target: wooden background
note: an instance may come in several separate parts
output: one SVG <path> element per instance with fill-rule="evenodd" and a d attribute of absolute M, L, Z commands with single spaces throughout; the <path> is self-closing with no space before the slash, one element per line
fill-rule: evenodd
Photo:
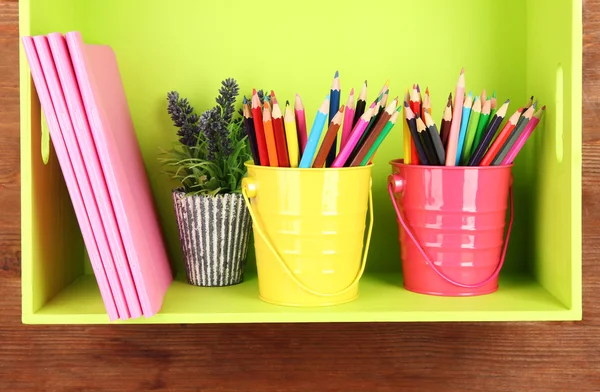
<path fill-rule="evenodd" d="M 542 391 L 600 391 L 600 228 L 600 42 L 600 0 L 584 0 L 584 129 L 583 140 L 584 322 L 514 324 L 506 323 L 482 324 L 362 324 L 131 326 L 23 326 L 20 319 L 20 212 L 18 44 L 18 0 L 0 0 L 0 391 L 147 391 L 151 390 L 188 391 Z"/>

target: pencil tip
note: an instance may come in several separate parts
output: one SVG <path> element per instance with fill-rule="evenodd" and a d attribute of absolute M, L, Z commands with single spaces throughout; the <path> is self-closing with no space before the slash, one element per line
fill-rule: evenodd
<path fill-rule="evenodd" d="M 409 106 L 408 102 L 406 101 L 404 101 L 404 106 L 408 108 Z"/>
<path fill-rule="evenodd" d="M 506 104 L 510 103 L 510 99 L 508 99 L 505 101 L 505 105 Z"/>
<path fill-rule="evenodd" d="M 336 70 L 335 76 L 333 77 L 338 78 L 339 76 L 339 71 Z"/>
<path fill-rule="evenodd" d="M 243 103 L 246 104 L 247 103 L 247 99 L 245 95 L 243 97 Z"/>
<path fill-rule="evenodd" d="M 465 71 L 464 66 L 461 70 L 461 74 L 460 72 L 461 75 L 464 74 Z"/>
<path fill-rule="evenodd" d="M 421 92 L 419 84 L 416 84 L 416 89 L 419 94 Z"/>
<path fill-rule="evenodd" d="M 256 90 L 257 89 L 253 88 L 252 93 L 252 95 L 255 95 L 256 94 Z"/>
<path fill-rule="evenodd" d="M 273 90 L 272 89 L 270 93 L 272 97 L 275 97 L 275 94 Z"/>
<path fill-rule="evenodd" d="M 468 95 L 470 97 L 472 97 L 472 91 L 470 91 Z"/>
<path fill-rule="evenodd" d="M 545 105 L 540 109 L 542 110 L 546 110 L 546 105 Z"/>
<path fill-rule="evenodd" d="M 427 85 L 425 93 L 428 95 L 429 95 L 429 90 Z"/>
<path fill-rule="evenodd" d="M 368 86 L 367 81 L 366 79 L 364 82 L 365 87 L 367 87 Z"/>
<path fill-rule="evenodd" d="M 350 94 L 350 95 L 354 95 L 354 88 L 352 88 Z"/>
<path fill-rule="evenodd" d="M 492 95 L 493 98 L 496 98 L 496 91 L 494 91 Z"/>
<path fill-rule="evenodd" d="M 289 106 L 289 100 L 286 100 L 286 106 Z"/>

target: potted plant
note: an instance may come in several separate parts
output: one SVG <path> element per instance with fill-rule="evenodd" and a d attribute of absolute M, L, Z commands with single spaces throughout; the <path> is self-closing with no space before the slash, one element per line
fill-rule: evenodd
<path fill-rule="evenodd" d="M 179 187 L 172 190 L 172 195 L 188 282 L 193 285 L 204 286 L 226 286 L 242 283 L 252 222 L 241 194 L 241 182 L 247 171 L 243 163 L 252 158 L 243 124 L 243 117 L 234 109 L 239 89 L 235 79 L 225 79 L 220 87 L 216 106 L 197 115 L 187 99 L 181 97 L 177 91 L 167 93 L 168 112 L 177 130 L 178 140 L 170 151 L 161 153 L 160 160 L 171 177 L 179 182 Z"/>

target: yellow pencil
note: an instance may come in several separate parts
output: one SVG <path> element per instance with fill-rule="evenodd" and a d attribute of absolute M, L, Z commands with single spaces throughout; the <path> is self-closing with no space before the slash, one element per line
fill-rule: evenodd
<path fill-rule="evenodd" d="M 404 155 L 404 164 L 411 164 L 411 136 L 407 121 L 403 121 L 403 133 Z M 410 98 L 409 90 L 407 88 L 405 96 L 405 102 L 409 102 Z M 405 118 L 404 105 L 403 106 L 403 111 L 402 118 Z"/>
<path fill-rule="evenodd" d="M 290 167 L 297 168 L 299 163 L 299 147 L 297 131 L 296 127 L 294 111 L 290 107 L 289 101 L 286 101 L 286 105 L 285 109 L 284 120 L 285 129 L 287 145 L 290 164 Z"/>

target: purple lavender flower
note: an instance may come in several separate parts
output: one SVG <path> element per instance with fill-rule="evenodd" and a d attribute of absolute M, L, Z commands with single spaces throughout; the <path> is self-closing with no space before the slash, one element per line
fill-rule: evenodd
<path fill-rule="evenodd" d="M 187 146 L 192 147 L 196 146 L 198 140 L 199 132 L 198 121 L 199 119 L 192 106 L 191 106 L 186 98 L 181 99 L 178 92 L 172 91 L 167 94 L 168 106 L 167 110 L 175 126 L 179 128 L 177 133 L 181 143 Z"/>

